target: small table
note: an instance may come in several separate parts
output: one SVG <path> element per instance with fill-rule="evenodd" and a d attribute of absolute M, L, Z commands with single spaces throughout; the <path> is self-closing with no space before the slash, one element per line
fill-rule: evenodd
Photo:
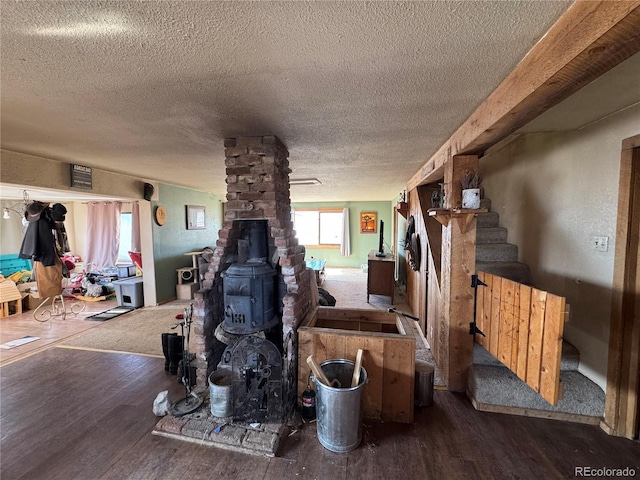
<path fill-rule="evenodd" d="M 327 260 L 323 260 L 312 258 L 306 261 L 307 267 L 312 268 L 315 272 L 317 286 L 321 286 L 324 279 L 324 272 L 326 261 Z"/>

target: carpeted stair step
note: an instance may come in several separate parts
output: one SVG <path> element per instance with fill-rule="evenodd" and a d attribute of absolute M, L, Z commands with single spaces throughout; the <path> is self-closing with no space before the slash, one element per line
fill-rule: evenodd
<path fill-rule="evenodd" d="M 563 341 L 562 345 L 561 364 L 561 371 L 578 371 L 580 355 L 576 347 L 564 340 Z M 473 365 L 479 365 L 506 367 L 501 362 L 478 343 L 474 343 L 473 358 Z"/>
<path fill-rule="evenodd" d="M 530 269 L 526 264 L 518 262 L 484 262 L 476 261 L 476 271 L 483 271 L 490 274 L 510 279 L 516 282 L 530 285 L 531 281 Z"/>
<path fill-rule="evenodd" d="M 476 229 L 476 244 L 501 243 L 506 243 L 507 241 L 508 230 L 503 227 L 482 227 Z"/>
<path fill-rule="evenodd" d="M 546 401 L 535 391 L 504 366 L 486 365 L 474 365 L 469 370 L 468 392 L 474 404 L 478 410 L 489 411 L 500 411 L 537 417 L 554 418 L 597 424 L 604 413 L 605 394 L 600 387 L 577 371 L 561 371 L 560 378 L 563 389 L 562 397 L 559 401 L 557 406 L 553 406 Z"/>
<path fill-rule="evenodd" d="M 516 262 L 518 259 L 518 249 L 517 245 L 506 243 L 488 243 L 486 244 L 478 244 L 476 247 L 476 262 Z"/>
<path fill-rule="evenodd" d="M 578 371 L 580 360 L 580 356 L 579 352 L 576 347 L 569 343 L 563 340 L 562 346 L 561 367 L 561 371 Z"/>
<path fill-rule="evenodd" d="M 491 210 L 491 199 L 487 198 L 482 198 L 480 201 L 480 207 L 481 209 L 485 209 L 490 212 Z"/>
<path fill-rule="evenodd" d="M 477 220 L 476 224 L 477 228 L 492 227 L 499 227 L 499 214 L 495 212 L 488 212 L 486 213 L 481 213 L 476 216 Z"/>

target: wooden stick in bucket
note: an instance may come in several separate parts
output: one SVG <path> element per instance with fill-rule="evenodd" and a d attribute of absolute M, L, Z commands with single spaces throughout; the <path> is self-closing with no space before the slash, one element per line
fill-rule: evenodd
<path fill-rule="evenodd" d="M 363 349 L 358 349 L 357 353 L 351 385 L 351 388 L 358 386 L 360 378 L 362 361 L 363 353 Z"/>
<path fill-rule="evenodd" d="M 311 369 L 315 377 L 322 383 L 327 386 L 331 386 L 331 384 L 319 365 L 316 362 L 312 354 L 308 356 L 307 362 Z"/>

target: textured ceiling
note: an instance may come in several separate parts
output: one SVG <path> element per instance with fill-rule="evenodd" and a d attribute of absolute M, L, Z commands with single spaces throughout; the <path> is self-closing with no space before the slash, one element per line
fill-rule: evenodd
<path fill-rule="evenodd" d="M 277 134 L 290 150 L 291 178 L 317 177 L 323 185 L 291 187 L 293 201 L 390 200 L 405 188 L 406 182 L 475 109 L 572 3 L 560 1 L 303 2 L 134 1 L 1 1 L 1 148 L 100 168 L 224 195 L 224 137 Z"/>

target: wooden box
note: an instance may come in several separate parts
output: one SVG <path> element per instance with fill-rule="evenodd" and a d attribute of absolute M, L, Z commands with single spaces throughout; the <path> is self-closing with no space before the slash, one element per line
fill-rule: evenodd
<path fill-rule="evenodd" d="M 413 423 L 415 368 L 415 337 L 406 331 L 399 315 L 380 310 L 354 309 L 327 307 L 318 307 L 307 316 L 298 330 L 298 396 L 306 388 L 310 370 L 306 360 L 311 354 L 319 365 L 325 360 L 345 358 L 354 361 L 358 348 L 364 349 L 363 365 L 367 373 L 369 383 L 364 387 L 364 417 L 370 419 L 408 423 Z"/>

